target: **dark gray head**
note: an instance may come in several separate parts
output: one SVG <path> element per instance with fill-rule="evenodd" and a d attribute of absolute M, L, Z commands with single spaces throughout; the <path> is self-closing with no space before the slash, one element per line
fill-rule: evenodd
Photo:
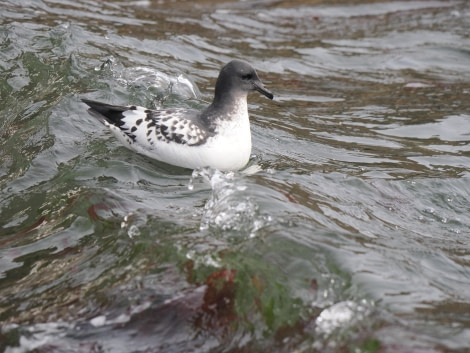
<path fill-rule="evenodd" d="M 246 96 L 250 91 L 258 91 L 270 99 L 273 99 L 273 94 L 268 90 L 264 86 L 260 80 L 254 68 L 249 64 L 240 60 L 232 60 L 222 68 L 218 77 L 215 88 L 215 93 L 214 102 L 229 100 L 238 97 L 242 95 Z"/>

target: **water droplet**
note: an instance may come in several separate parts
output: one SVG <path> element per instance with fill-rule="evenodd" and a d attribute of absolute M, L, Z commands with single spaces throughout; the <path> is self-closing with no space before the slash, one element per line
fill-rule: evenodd
<path fill-rule="evenodd" d="M 140 235 L 141 234 L 139 229 L 136 225 L 132 225 L 129 227 L 128 234 L 128 235 L 131 239 Z"/>
<path fill-rule="evenodd" d="M 104 325 L 106 322 L 106 316 L 102 315 L 100 316 L 98 316 L 90 320 L 90 324 L 95 327 L 99 327 Z"/>

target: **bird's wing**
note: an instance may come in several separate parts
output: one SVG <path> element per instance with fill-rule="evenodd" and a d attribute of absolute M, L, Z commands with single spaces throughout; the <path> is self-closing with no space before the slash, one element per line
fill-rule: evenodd
<path fill-rule="evenodd" d="M 152 110 L 148 111 L 144 111 L 145 116 L 135 120 L 133 125 L 129 129 L 131 133 L 137 136 L 145 133 L 145 139 L 149 142 L 158 142 L 156 141 L 171 143 L 185 144 L 190 146 L 203 144 L 212 134 L 193 118 L 197 116 L 198 112 L 185 109 L 169 109 L 156 111 Z M 139 129 L 138 123 L 144 127 Z M 129 117 L 133 115 L 132 113 L 127 114 Z"/>
<path fill-rule="evenodd" d="M 118 128 L 129 138 L 128 142 L 154 146 L 153 145 L 164 142 L 169 143 L 185 144 L 190 146 L 203 144 L 212 133 L 205 129 L 201 123 L 197 121 L 198 111 L 185 109 L 152 110 L 137 106 L 119 106 L 83 99 L 86 104 L 90 106 L 89 110 L 90 114 L 100 119 L 107 125 L 111 127 Z"/>

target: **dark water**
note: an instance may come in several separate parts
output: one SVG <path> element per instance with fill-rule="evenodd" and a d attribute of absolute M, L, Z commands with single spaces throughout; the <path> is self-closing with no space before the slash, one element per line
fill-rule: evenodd
<path fill-rule="evenodd" d="M 0 145 L 0 352 L 468 352 L 470 348 L 470 82 L 470 3 L 463 1 L 315 2 L 291 1 L 198 2 L 146 1 L 1 1 L 0 5 Z M 273 102 L 257 95 L 249 96 L 253 138 L 253 156 L 246 170 L 226 174 L 211 170 L 188 171 L 149 160 L 124 148 L 89 114 L 79 99 L 85 97 L 116 103 L 160 107 L 183 106 L 201 108 L 212 99 L 214 81 L 221 66 L 233 58 L 243 58 L 254 65 L 266 86 L 276 94 Z"/>

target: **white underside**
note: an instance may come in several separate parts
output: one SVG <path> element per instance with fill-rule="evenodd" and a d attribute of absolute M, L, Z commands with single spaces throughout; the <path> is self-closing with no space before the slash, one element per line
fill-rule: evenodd
<path fill-rule="evenodd" d="M 237 170 L 243 168 L 249 160 L 251 153 L 251 137 L 250 126 L 246 102 L 240 102 L 235 112 L 236 119 L 225 120 L 217 128 L 217 133 L 214 137 L 210 137 L 204 144 L 191 146 L 186 144 L 180 144 L 172 141 L 168 143 L 163 141 L 155 141 L 151 145 L 147 140 L 147 136 L 143 137 L 137 136 L 136 140 L 132 141 L 121 129 L 113 125 L 107 124 L 110 129 L 117 138 L 128 148 L 149 157 L 169 164 L 192 169 L 203 167 L 211 167 L 223 171 Z M 128 125 L 133 125 L 130 121 Z"/>

